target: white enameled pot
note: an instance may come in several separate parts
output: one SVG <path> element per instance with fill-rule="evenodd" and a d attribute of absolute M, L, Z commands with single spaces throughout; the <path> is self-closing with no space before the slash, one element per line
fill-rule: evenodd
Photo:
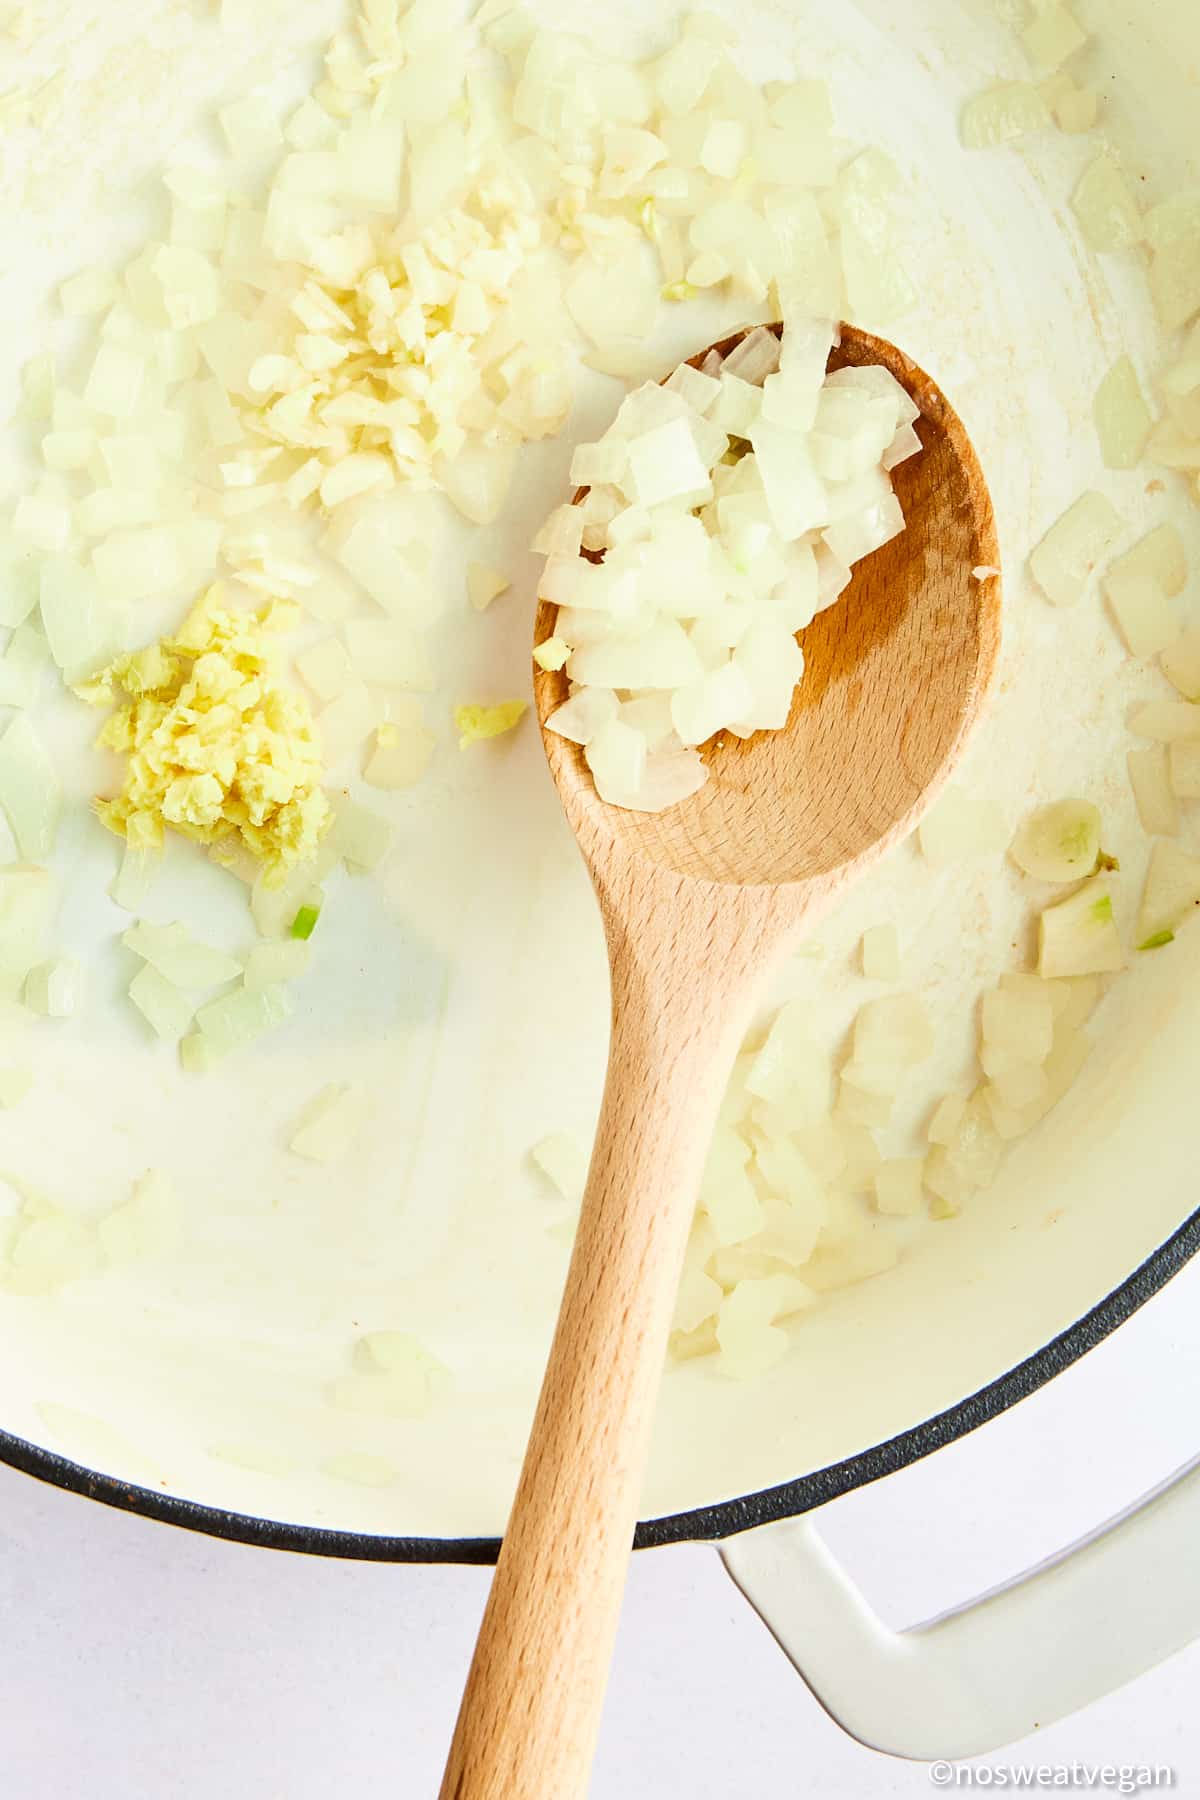
<path fill-rule="evenodd" d="M 147 1167 L 173 1176 L 184 1218 L 176 1254 L 38 1299 L 0 1295 L 0 1453 L 16 1466 L 113 1503 L 231 1537 L 346 1556 L 487 1560 L 506 1517 L 567 1251 L 525 1152 L 543 1134 L 593 1121 L 604 1059 L 605 967 L 593 903 L 531 731 L 487 756 L 461 757 L 447 729 L 430 783 L 394 804 L 398 849 L 376 879 L 337 887 L 298 1016 L 259 1050 L 199 1083 L 150 1050 L 121 994 L 134 966 L 114 940 L 125 922 L 107 900 L 115 846 L 87 815 L 89 718 L 65 701 L 48 717 L 73 801 L 60 853 L 63 945 L 88 961 L 95 1002 L 39 1050 L 35 1094 L 0 1122 L 0 1171 L 84 1211 L 117 1203 Z M 1200 1631 L 1200 1490 L 1193 1475 L 1029 1581 L 922 1634 L 887 1635 L 797 1514 L 987 1421 L 1117 1325 L 1200 1246 L 1193 1130 L 1200 1051 L 1200 939 L 1184 940 L 1115 988 L 1102 1009 L 1097 1052 L 1078 1088 L 961 1219 L 919 1230 L 887 1276 L 830 1297 L 806 1320 L 785 1363 L 746 1387 L 723 1381 L 703 1360 L 669 1372 L 645 1503 L 644 1543 L 724 1538 L 730 1569 L 833 1713 L 866 1742 L 910 1756 L 956 1756 L 1000 1743 L 1130 1677 Z M 896 334 L 952 395 L 978 444 L 998 504 L 1008 577 L 1004 678 L 965 772 L 1015 819 L 1033 796 L 1085 791 L 1102 803 L 1110 844 L 1134 870 L 1144 855 L 1125 780 L 1125 713 L 1146 679 L 1125 657 L 1097 601 L 1057 614 L 1036 600 L 1022 572 L 1030 545 L 1086 486 L 1108 491 L 1135 527 L 1176 513 L 1199 560 L 1200 528 L 1178 496 L 1102 470 L 1090 416 L 1096 385 L 1123 347 L 1148 371 L 1160 352 L 1137 261 L 1089 257 L 1071 226 L 1068 196 L 1094 146 L 1053 135 L 1018 153 L 968 157 L 956 138 L 960 102 L 995 78 L 1025 73 L 1013 36 L 986 0 L 854 0 L 821 9 L 792 0 L 724 0 L 751 69 L 769 78 L 787 61 L 830 78 L 846 139 L 886 147 L 911 181 L 911 260 L 922 302 Z M 83 264 L 134 250 L 166 221 L 151 178 L 181 149 L 205 141 L 213 108 L 251 85 L 298 95 L 341 11 L 335 0 L 300 0 L 227 37 L 185 0 L 59 1 L 27 55 L 39 74 L 69 73 L 62 117 L 0 153 L 0 411 L 10 411 L 22 362 L 46 343 L 53 286 Z M 897 919 L 910 979 L 953 1024 L 940 1050 L 948 1081 L 964 1062 L 978 989 L 1023 954 L 1026 899 L 1014 876 L 992 869 L 936 874 L 905 848 L 857 893 L 783 982 L 833 1035 L 852 1017 L 851 952 L 866 925 Z M 1107 94 L 1106 128 L 1153 193 L 1199 179 L 1200 23 L 1192 0 L 1091 0 L 1087 70 Z M 483 548 L 516 582 L 484 621 L 455 606 L 437 638 L 448 701 L 526 684 L 534 570 L 523 546 L 566 480 L 568 441 L 529 452 L 512 515 Z M 328 1390 L 363 1330 L 412 1330 L 454 1374 L 437 1407 L 419 1421 L 364 1420 L 329 1405 Z M 358 1082 L 373 1098 L 373 1121 L 333 1175 L 282 1154 L 289 1121 L 328 1080 Z M 232 943 L 246 936 L 244 894 L 182 853 L 173 859 L 158 910 Z M 606 9 L 605 37 L 635 51 L 660 39 L 668 11 L 619 0 Z M 600 379 L 580 397 L 570 440 L 602 423 L 616 392 Z M 28 467 L 14 431 L 0 451 L 0 494 L 18 491 Z M 370 1454 L 392 1471 L 378 1486 L 345 1480 L 347 1454 Z M 595 9 L 562 0 L 542 15 L 594 29 Z M 698 347 L 677 322 L 664 328 L 663 364 Z M 465 537 L 443 546 L 443 576 L 459 592 Z"/>

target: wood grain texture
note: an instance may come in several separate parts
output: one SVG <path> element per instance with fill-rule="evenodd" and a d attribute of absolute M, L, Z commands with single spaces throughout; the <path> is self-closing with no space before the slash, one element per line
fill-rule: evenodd
<path fill-rule="evenodd" d="M 535 1422 L 461 1709 L 442 1791 L 443 1800 L 578 1800 L 586 1793 L 680 1270 L 714 1116 L 762 979 L 775 961 L 859 873 L 910 832 L 955 765 L 995 675 L 1000 643 L 1000 581 L 975 582 L 973 568 L 999 565 L 996 529 L 985 481 L 963 426 L 935 384 L 892 346 L 847 327 L 831 366 L 877 362 L 891 369 L 920 406 L 923 453 L 894 472 L 909 529 L 858 569 L 850 591 L 800 635 L 808 665 L 786 730 L 707 745 L 710 781 L 698 795 L 658 816 L 623 812 L 599 801 L 579 747 L 546 732 L 547 757 L 599 895 L 612 972 L 612 1033 L 606 1090 L 578 1234 Z M 542 722 L 566 697 L 566 677 L 539 671 L 534 686 Z M 553 635 L 555 609 L 542 605 L 536 641 Z"/>

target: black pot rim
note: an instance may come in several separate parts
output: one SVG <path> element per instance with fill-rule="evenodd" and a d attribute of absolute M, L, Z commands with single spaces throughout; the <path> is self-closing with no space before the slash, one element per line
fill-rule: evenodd
<path fill-rule="evenodd" d="M 1200 1250 L 1199 1209 L 1118 1287 L 1057 1338 L 980 1390 L 918 1426 L 843 1461 L 783 1484 L 718 1504 L 642 1522 L 634 1541 L 640 1550 L 692 1541 L 711 1542 L 799 1515 L 908 1466 L 974 1430 L 1026 1398 L 1101 1342 L 1168 1283 Z M 309 1555 L 373 1562 L 489 1565 L 496 1561 L 499 1539 L 394 1537 L 263 1520 L 129 1484 L 93 1471 L 9 1433 L 0 1431 L 0 1463 L 70 1492 L 155 1521 L 245 1545 Z"/>

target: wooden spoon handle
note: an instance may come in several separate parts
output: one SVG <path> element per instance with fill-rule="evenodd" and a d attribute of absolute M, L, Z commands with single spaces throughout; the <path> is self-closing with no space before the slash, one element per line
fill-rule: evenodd
<path fill-rule="evenodd" d="M 442 1800 L 579 1800 L 587 1791 L 678 1282 L 714 1116 L 748 1016 L 755 968 L 764 969 L 762 934 L 710 914 L 700 938 L 679 933 L 679 916 L 660 927 L 662 941 L 620 929 L 609 923 L 613 981 L 613 1027 L 606 1089 L 576 1246 L 528 1450 L 477 1646 L 441 1791 Z"/>

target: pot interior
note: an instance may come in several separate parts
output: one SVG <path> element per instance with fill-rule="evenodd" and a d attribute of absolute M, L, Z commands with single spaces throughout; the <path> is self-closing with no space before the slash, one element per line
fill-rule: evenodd
<path fill-rule="evenodd" d="M 526 1154 L 548 1132 L 591 1130 L 603 1072 L 608 990 L 595 906 L 531 730 L 484 759 L 443 744 L 433 779 L 397 813 L 402 849 L 371 882 L 347 882 L 297 1016 L 263 1047 L 199 1083 L 152 1055 L 122 995 L 136 964 L 114 942 L 127 922 L 106 900 L 116 852 L 86 813 L 88 718 L 66 704 L 52 724 L 63 766 L 83 771 L 64 833 L 62 939 L 94 971 L 97 1003 L 57 1033 L 29 1101 L 0 1118 L 0 1165 L 14 1204 L 30 1186 L 79 1211 L 114 1205 L 146 1168 L 168 1169 L 181 1199 L 183 1234 L 170 1256 L 37 1297 L 0 1294 L 1 1429 L 122 1480 L 240 1514 L 367 1533 L 453 1538 L 499 1532 L 513 1487 L 568 1254 L 562 1221 Z M 961 779 L 1017 820 L 1035 797 L 1081 792 L 1097 800 L 1135 900 L 1146 853 L 1126 781 L 1126 715 L 1148 680 L 1125 656 L 1096 596 L 1063 613 L 1038 600 L 1024 572 L 1029 549 L 1082 490 L 1099 485 L 1142 530 L 1176 516 L 1200 568 L 1200 515 L 1175 488 L 1102 470 L 1091 417 L 1097 383 L 1124 348 L 1151 374 L 1162 355 L 1139 260 L 1087 254 L 1067 202 L 1095 143 L 1050 135 L 1020 151 L 968 156 L 957 142 L 958 108 L 976 90 L 1025 67 L 1009 30 L 983 0 L 865 0 L 817 10 L 779 0 L 711 1 L 737 23 L 749 69 L 769 78 L 784 59 L 830 79 L 846 139 L 888 149 L 912 185 L 910 265 L 921 301 L 894 333 L 955 401 L 976 441 L 998 508 L 1006 570 L 1005 673 Z M 895 1270 L 824 1299 L 796 1331 L 789 1357 L 760 1382 L 732 1384 L 703 1359 L 667 1373 L 645 1514 L 677 1513 L 795 1478 L 899 1433 L 976 1390 L 1054 1337 L 1127 1277 L 1196 1207 L 1191 1139 L 1200 941 L 1185 934 L 1168 955 L 1150 956 L 1105 999 L 1094 1057 L 1078 1087 L 960 1219 L 915 1229 Z M 263 20 L 236 71 L 220 33 L 169 0 L 107 8 L 66 0 L 49 45 L 72 72 L 65 113 L 0 167 L 1 401 L 15 402 L 20 364 L 43 343 L 53 287 L 79 267 L 133 251 L 161 223 L 150 180 L 224 102 L 255 82 L 298 96 L 341 9 L 316 0 Z M 890 918 L 900 927 L 907 984 L 930 994 L 944 1026 L 930 1082 L 959 1083 L 972 1051 L 977 994 L 1028 952 L 1028 889 L 1008 867 L 935 871 L 908 845 L 868 879 L 783 975 L 779 997 L 803 995 L 831 1040 L 843 1034 L 864 994 L 851 965 L 862 930 Z M 1106 127 L 1154 195 L 1200 177 L 1194 117 L 1200 29 L 1188 0 L 1129 7 L 1092 0 L 1089 73 L 1112 93 Z M 515 590 L 482 621 L 458 611 L 439 630 L 438 659 L 460 698 L 525 689 L 536 574 L 524 546 L 567 480 L 570 445 L 606 424 L 617 390 L 599 376 L 582 393 L 567 435 L 525 452 L 516 507 L 488 541 L 487 560 L 513 573 Z M 426 1418 L 365 1418 L 330 1405 L 329 1391 L 364 1331 L 411 1331 L 453 1375 Z M 330 1173 L 284 1155 L 289 1125 L 329 1081 L 358 1083 L 374 1097 L 374 1118 L 349 1159 Z M 159 912 L 236 938 L 246 903 L 235 883 L 182 854 L 170 857 Z M 604 36 L 632 52 L 662 39 L 633 0 L 606 9 Z M 691 321 L 663 328 L 662 367 L 697 349 Z M 595 14 L 574 1 L 536 10 L 591 31 Z M 447 543 L 441 579 L 461 585 L 466 533 Z M 18 493 L 26 465 L 6 443 L 0 485 Z"/>

